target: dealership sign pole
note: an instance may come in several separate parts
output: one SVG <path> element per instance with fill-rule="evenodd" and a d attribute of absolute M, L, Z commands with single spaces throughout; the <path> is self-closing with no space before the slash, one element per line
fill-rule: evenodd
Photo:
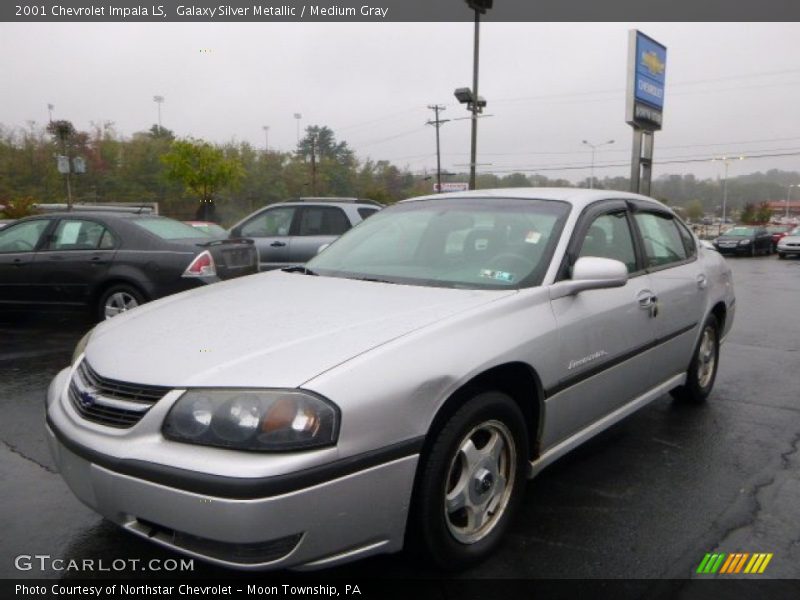
<path fill-rule="evenodd" d="M 626 100 L 626 122 L 632 126 L 633 130 L 631 173 L 631 192 L 650 195 L 654 138 L 654 132 L 661 129 L 663 118 L 664 95 L 667 48 L 637 30 L 631 30 L 629 34 L 627 91 Z"/>

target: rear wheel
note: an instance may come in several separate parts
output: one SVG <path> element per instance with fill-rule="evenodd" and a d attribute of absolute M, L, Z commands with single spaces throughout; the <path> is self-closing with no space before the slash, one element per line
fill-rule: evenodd
<path fill-rule="evenodd" d="M 109 287 L 99 298 L 96 309 L 96 318 L 100 321 L 105 320 L 139 306 L 145 302 L 145 298 L 141 292 L 133 286 L 126 284 L 119 284 Z"/>
<path fill-rule="evenodd" d="M 695 403 L 701 403 L 707 398 L 713 387 L 718 369 L 719 347 L 719 323 L 713 314 L 708 316 L 703 328 L 689 368 L 687 372 L 687 379 L 685 385 L 676 388 L 670 393 L 677 400 Z"/>
<path fill-rule="evenodd" d="M 527 434 L 523 416 L 517 404 L 507 395 L 499 392 L 485 392 L 476 395 L 459 409 L 442 428 L 420 466 L 411 518 L 409 522 L 411 542 L 421 553 L 425 560 L 447 570 L 461 569 L 485 559 L 498 544 L 510 522 L 523 492 L 526 475 L 527 451 Z"/>

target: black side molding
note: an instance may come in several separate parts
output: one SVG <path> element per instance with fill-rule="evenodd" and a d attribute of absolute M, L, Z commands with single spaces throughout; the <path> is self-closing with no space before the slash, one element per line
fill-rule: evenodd
<path fill-rule="evenodd" d="M 419 453 L 423 447 L 424 436 L 417 437 L 376 450 L 341 459 L 327 464 L 287 474 L 261 478 L 244 478 L 207 474 L 144 461 L 111 457 L 86 447 L 70 439 L 57 428 L 48 415 L 46 421 L 48 426 L 62 445 L 74 454 L 92 463 L 111 471 L 169 487 L 204 495 L 230 499 L 252 499 L 265 498 L 297 491 Z"/>
<path fill-rule="evenodd" d="M 696 322 L 691 325 L 687 326 L 658 339 L 636 348 L 626 353 L 599 364 L 594 367 L 569 378 L 563 380 L 556 385 L 549 389 L 545 390 L 545 399 L 555 395 L 594 376 L 623 363 L 641 353 L 650 350 L 692 330 L 699 324 Z"/>

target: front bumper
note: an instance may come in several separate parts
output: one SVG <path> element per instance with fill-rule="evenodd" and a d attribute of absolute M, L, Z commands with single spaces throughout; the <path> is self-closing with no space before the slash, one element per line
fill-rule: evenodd
<path fill-rule="evenodd" d="M 48 412 L 47 437 L 50 450 L 62 476 L 75 495 L 90 508 L 135 534 L 176 551 L 224 566 L 242 569 L 321 568 L 374 554 L 398 551 L 402 548 L 407 515 L 418 454 L 391 457 L 385 462 L 303 487 L 262 497 L 236 497 L 236 490 L 218 495 L 173 487 L 167 480 L 155 481 L 114 470 L 115 463 L 142 462 L 116 458 L 109 462 L 97 451 L 76 442 L 75 438 L 81 438 L 78 417 L 71 415 L 62 398 L 69 372 L 65 369 L 51 383 L 47 399 Z M 281 477 L 234 478 L 252 490 L 265 483 L 265 489 L 276 489 L 271 483 Z M 237 452 L 230 452 L 232 473 L 236 472 Z M 151 464 L 156 468 L 172 469 L 168 464 Z M 235 479 L 216 477 L 217 482 Z"/>

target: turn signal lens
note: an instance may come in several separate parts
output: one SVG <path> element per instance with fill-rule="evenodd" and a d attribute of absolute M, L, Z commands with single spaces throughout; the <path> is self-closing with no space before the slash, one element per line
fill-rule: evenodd
<path fill-rule="evenodd" d="M 214 260 L 208 249 L 199 254 L 190 264 L 183 273 L 182 277 L 201 277 L 216 276 L 216 270 Z"/>

